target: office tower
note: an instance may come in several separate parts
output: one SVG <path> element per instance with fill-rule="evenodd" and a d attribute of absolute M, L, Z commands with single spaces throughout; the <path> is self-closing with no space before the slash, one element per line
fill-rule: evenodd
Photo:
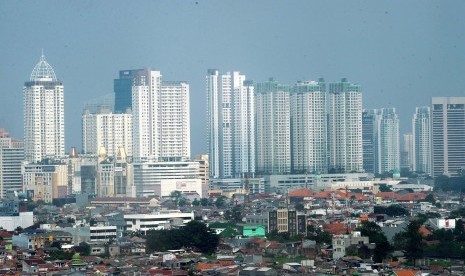
<path fill-rule="evenodd" d="M 414 158 L 414 137 L 412 133 L 407 133 L 409 134 L 403 134 L 403 137 L 401 145 L 400 158 L 400 168 L 404 168 L 413 171 L 414 165 L 413 166 Z"/>
<path fill-rule="evenodd" d="M 134 82 L 138 75 L 142 74 L 145 69 L 138 69 L 134 70 L 123 70 L 119 71 L 119 78 L 114 80 L 114 93 L 115 97 L 114 102 L 114 109 L 115 113 L 125 113 L 128 109 L 132 109 L 132 89 Z"/>
<path fill-rule="evenodd" d="M 383 108 L 381 109 L 371 109 L 363 111 L 363 154 L 367 159 L 363 161 L 365 172 L 380 174 L 400 169 L 400 157 L 399 134 L 399 120 L 394 108 Z"/>
<path fill-rule="evenodd" d="M 133 155 L 135 159 L 142 159 L 153 158 L 158 159 L 160 156 L 160 135 L 160 123 L 159 125 L 160 118 L 159 101 L 161 81 L 161 73 L 158 71 L 153 71 L 148 68 L 142 71 L 135 77 L 132 89 L 132 107 L 133 129 Z"/>
<path fill-rule="evenodd" d="M 186 160 L 190 158 L 190 115 L 189 92 L 189 84 L 181 81 L 163 81 L 161 86 L 160 97 L 160 156 L 168 158 L 172 160 Z"/>
<path fill-rule="evenodd" d="M 100 148 L 104 146 L 109 156 L 115 157 L 119 148 L 124 148 L 128 155 L 132 156 L 132 115 L 129 110 L 125 113 L 116 114 L 105 108 L 101 108 L 95 113 L 91 113 L 86 108 L 82 116 L 82 131 L 83 151 L 87 154 L 98 154 Z"/>
<path fill-rule="evenodd" d="M 25 160 L 31 162 L 37 162 L 46 157 L 59 157 L 64 156 L 64 91 L 62 82 L 58 80 L 53 69 L 47 62 L 43 53 L 39 62 L 34 68 L 30 77 L 30 81 L 26 82 L 23 89 L 24 119 L 24 144 Z"/>
<path fill-rule="evenodd" d="M 53 199 L 66 197 L 68 193 L 67 191 L 68 187 L 68 168 L 67 164 L 60 162 L 56 162 L 48 160 L 45 160 L 39 163 L 27 164 L 24 167 L 23 179 L 24 191 L 29 200 L 35 201 L 42 200 L 46 203 L 52 203 Z"/>
<path fill-rule="evenodd" d="M 294 87 L 294 90 L 291 95 L 291 112 L 292 132 L 291 136 L 292 152 L 292 171 L 296 173 L 326 173 L 328 169 L 327 138 L 327 104 L 325 83 L 322 78 L 317 81 L 298 82 Z"/>
<path fill-rule="evenodd" d="M 208 108 L 208 129 L 210 168 L 210 175 L 214 178 L 221 178 L 240 177 L 246 174 L 250 175 L 255 172 L 254 151 L 254 128 L 253 124 L 254 120 L 253 87 L 250 82 L 245 81 L 245 76 L 237 72 L 221 74 L 218 70 L 210 69 L 207 74 L 206 81 Z"/>
<path fill-rule="evenodd" d="M 290 95 L 291 87 L 286 85 L 279 84 L 276 80 L 271 79 L 267 82 L 257 83 L 255 87 L 256 121 L 256 171 L 260 174 L 289 174 L 291 171 L 291 156 Z"/>
<path fill-rule="evenodd" d="M 120 197 L 124 197 L 130 194 L 130 188 L 128 188 L 132 186 L 132 165 L 128 161 L 124 148 L 120 148 L 117 153 L 116 158 L 114 162 L 114 192 L 115 196 Z"/>
<path fill-rule="evenodd" d="M 22 163 L 24 159 L 24 147 L 23 143 L 12 138 L 9 135 L 4 129 L 0 129 L 0 198 L 4 198 L 8 192 L 16 191 L 17 192 L 22 192 L 22 176 L 21 171 Z"/>
<path fill-rule="evenodd" d="M 413 139 L 413 150 L 414 152 L 412 160 L 413 166 L 413 171 L 422 172 L 426 174 L 431 175 L 432 171 L 431 150 L 431 110 L 429 106 L 425 106 L 421 107 L 417 107 L 412 121 Z"/>
<path fill-rule="evenodd" d="M 362 137 L 362 100 L 361 85 L 349 83 L 344 77 L 339 83 L 331 83 L 329 86 L 329 138 L 330 170 L 338 172 L 359 172 L 363 170 Z"/>
<path fill-rule="evenodd" d="M 239 177 L 244 176 L 249 177 L 253 177 L 256 163 L 255 156 L 255 114 L 254 91 L 254 86 L 252 81 L 246 80 L 244 75 L 239 75 L 239 72 L 233 72 L 233 87 L 234 91 L 233 95 L 234 99 L 233 109 L 234 119 L 234 141 L 233 145 L 234 151 L 233 157 L 234 161 L 234 175 Z"/>
<path fill-rule="evenodd" d="M 444 175 L 457 176 L 465 167 L 465 97 L 433 97 L 432 101 L 432 172 L 434 177 Z"/>
<path fill-rule="evenodd" d="M 77 152 L 77 150 L 74 146 L 71 150 L 69 155 L 66 161 L 68 166 L 68 192 L 72 194 L 80 194 L 81 192 L 81 159 Z"/>
<path fill-rule="evenodd" d="M 378 123 L 378 138 L 377 140 L 378 144 L 376 153 L 378 161 L 377 163 L 378 167 L 375 172 L 378 173 L 390 172 L 396 170 L 400 170 L 400 157 L 399 134 L 399 121 L 398 116 L 394 108 L 384 108 L 379 110 L 380 111 L 380 115 Z"/>
<path fill-rule="evenodd" d="M 376 110 L 372 109 L 366 109 L 368 110 L 363 110 L 362 115 L 362 138 L 363 160 L 363 166 L 364 172 L 371 173 L 375 173 L 376 162 L 375 159 L 375 149 L 376 143 L 375 139 L 377 132 L 377 121 L 376 116 L 377 118 Z"/>

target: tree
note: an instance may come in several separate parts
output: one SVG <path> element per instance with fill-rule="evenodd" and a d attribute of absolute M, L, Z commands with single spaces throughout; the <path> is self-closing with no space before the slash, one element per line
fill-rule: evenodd
<path fill-rule="evenodd" d="M 295 205 L 295 208 L 296 210 L 301 212 L 305 209 L 303 204 L 299 203 Z"/>
<path fill-rule="evenodd" d="M 81 256 L 89 256 L 91 252 L 91 248 L 89 244 L 85 242 L 80 242 L 79 245 L 74 248 L 76 252 L 80 253 Z"/>
<path fill-rule="evenodd" d="M 386 237 L 383 233 L 380 226 L 373 222 L 366 221 L 362 223 L 361 227 L 358 229 L 361 233 L 361 235 L 369 237 L 369 242 L 376 245 L 373 256 L 373 260 L 376 262 L 382 262 L 387 255 L 391 252 L 393 248 L 389 243 Z"/>
<path fill-rule="evenodd" d="M 395 247 L 404 250 L 405 254 L 407 258 L 410 263 L 415 264 L 415 261 L 423 256 L 424 253 L 423 248 L 424 246 L 421 234 L 419 233 L 419 229 L 421 225 L 421 222 L 417 220 L 409 222 L 407 229 L 403 232 L 397 233 L 394 237 L 394 243 Z"/>
<path fill-rule="evenodd" d="M 162 230 L 153 230 L 148 232 L 146 245 L 149 252 L 158 251 L 164 251 L 172 249 L 187 248 L 185 247 L 195 248 L 201 251 L 202 253 L 211 254 L 215 251 L 219 243 L 219 237 L 209 228 L 202 222 L 196 220 L 188 222 L 185 226 L 178 229 Z"/>
<path fill-rule="evenodd" d="M 392 192 L 392 191 L 388 185 L 386 184 L 381 184 L 379 187 L 379 191 L 382 192 Z"/>
<path fill-rule="evenodd" d="M 209 200 L 206 198 L 201 198 L 200 202 L 201 206 L 205 206 L 204 207 L 209 205 Z"/>
<path fill-rule="evenodd" d="M 242 221 L 242 217 L 241 208 L 240 206 L 235 206 L 230 210 L 226 210 L 224 214 L 224 218 L 231 223 L 238 223 Z"/>
<path fill-rule="evenodd" d="M 379 214 L 385 214 L 389 216 L 407 216 L 409 215 L 409 211 L 401 206 L 397 204 L 393 204 L 387 207 L 381 206 L 374 206 L 374 213 Z"/>
<path fill-rule="evenodd" d="M 218 208 L 224 207 L 225 203 L 225 202 L 226 197 L 225 196 L 221 196 L 217 198 L 215 202 L 215 206 Z"/>
<path fill-rule="evenodd" d="M 199 206 L 200 205 L 200 201 L 196 198 L 195 198 L 192 203 L 193 206 Z"/>

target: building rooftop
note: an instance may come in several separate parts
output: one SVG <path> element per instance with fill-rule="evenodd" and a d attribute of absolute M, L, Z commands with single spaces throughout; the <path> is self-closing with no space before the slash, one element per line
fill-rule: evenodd
<path fill-rule="evenodd" d="M 57 78 L 53 69 L 50 64 L 48 64 L 45 58 L 45 56 L 42 52 L 39 63 L 36 64 L 32 72 L 30 77 L 30 81 L 57 81 Z"/>

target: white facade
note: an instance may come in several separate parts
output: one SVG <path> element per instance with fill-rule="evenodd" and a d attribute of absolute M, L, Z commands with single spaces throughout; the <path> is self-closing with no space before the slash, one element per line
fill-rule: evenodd
<path fill-rule="evenodd" d="M 459 174 L 459 171 L 465 169 L 465 97 L 432 97 L 432 124 L 432 172 L 434 177 L 444 174 L 453 176 Z"/>
<path fill-rule="evenodd" d="M 22 176 L 21 171 L 22 163 L 24 159 L 24 147 L 23 143 L 15 140 L 9 137 L 7 132 L 0 128 L 0 198 L 5 197 L 8 191 L 22 191 Z"/>
<path fill-rule="evenodd" d="M 64 198 L 68 193 L 68 168 L 67 164 L 26 164 L 23 169 L 23 191 L 26 195 L 28 199 L 33 201 L 42 200 L 47 203 L 51 203 L 54 198 Z"/>
<path fill-rule="evenodd" d="M 134 185 L 137 197 L 152 196 L 156 195 L 161 196 L 161 180 L 176 180 L 180 181 L 185 180 L 201 180 L 199 166 L 199 162 L 188 161 L 176 162 L 157 162 L 150 161 L 142 163 L 133 163 Z"/>
<path fill-rule="evenodd" d="M 417 107 L 412 121 L 413 139 L 413 149 L 414 151 L 412 163 L 413 163 L 413 171 L 419 172 L 423 172 L 431 176 L 432 171 L 431 150 L 431 109 L 427 106 L 423 107 Z"/>
<path fill-rule="evenodd" d="M 184 213 L 172 211 L 164 213 L 144 214 L 132 214 L 124 215 L 124 219 L 126 223 L 127 229 L 129 231 L 140 231 L 144 233 L 150 230 L 161 230 L 169 228 L 173 221 L 174 220 L 178 220 L 182 223 L 185 224 L 189 222 L 194 219 L 194 212 L 188 213 Z"/>
<path fill-rule="evenodd" d="M 377 150 L 375 154 L 377 160 L 377 168 L 374 173 L 379 173 L 390 172 L 393 170 L 400 170 L 400 156 L 399 133 L 399 120 L 396 112 L 394 108 L 385 108 L 379 110 L 380 116 L 377 123 L 378 129 Z"/>
<path fill-rule="evenodd" d="M 182 193 L 197 193 L 201 197 L 206 197 L 202 190 L 202 179 L 181 179 L 183 180 L 175 179 L 162 179 L 160 182 L 160 193 L 162 197 L 170 196 L 173 191 L 178 191 Z"/>
<path fill-rule="evenodd" d="M 327 107 L 325 86 L 324 79 L 317 81 L 297 82 L 291 95 L 292 138 L 292 170 L 295 172 L 306 173 L 317 172 L 322 173 L 327 172 L 328 168 L 327 123 Z"/>
<path fill-rule="evenodd" d="M 33 212 L 20 212 L 19 215 L 13 216 L 0 216 L 1 226 L 4 230 L 9 231 L 13 231 L 18 227 L 20 227 L 24 229 L 33 225 L 34 224 L 33 217 Z"/>
<path fill-rule="evenodd" d="M 135 159 L 158 158 L 160 155 L 160 151 L 159 134 L 160 130 L 159 119 L 159 98 L 161 86 L 161 73 L 158 71 L 153 71 L 149 69 L 145 69 L 134 79 L 134 85 L 132 88 L 132 107 L 133 129 L 133 155 Z"/>
<path fill-rule="evenodd" d="M 108 110 L 102 110 L 97 114 L 91 114 L 86 110 L 82 116 L 82 131 L 83 151 L 88 154 L 98 154 L 100 148 L 105 147 L 108 156 L 116 156 L 117 152 L 119 148 L 124 148 L 128 156 L 132 156 L 132 113 L 116 114 L 112 113 Z"/>
<path fill-rule="evenodd" d="M 251 174 L 255 173 L 255 153 L 254 108 L 253 87 L 250 82 L 245 81 L 245 76 L 237 72 L 221 74 L 218 70 L 209 70 L 206 79 L 206 84 L 208 107 L 208 132 L 210 167 L 210 175 L 215 178 L 225 178 L 237 176 L 241 176 L 245 173 Z"/>
<path fill-rule="evenodd" d="M 190 115 L 189 92 L 189 85 L 185 82 L 175 81 L 167 82 L 163 81 L 161 86 L 160 99 L 160 157 L 175 158 L 182 160 L 186 160 L 190 158 Z"/>
<path fill-rule="evenodd" d="M 290 128 L 290 87 L 278 84 L 275 80 L 256 84 L 255 98 L 256 112 L 256 171 L 260 174 L 285 174 L 291 172 L 291 151 Z"/>
<path fill-rule="evenodd" d="M 58 80 L 52 68 L 46 61 L 44 55 L 42 55 L 39 62 L 34 68 L 31 74 L 30 81 L 25 83 L 23 90 L 24 124 L 24 134 L 25 160 L 31 162 L 37 162 L 47 157 L 63 157 L 65 152 L 64 136 L 65 138 L 64 127 L 64 90 L 62 82 Z"/>
<path fill-rule="evenodd" d="M 117 226 L 91 226 L 90 229 L 90 242 L 102 242 L 100 243 L 108 242 L 117 238 Z"/>
<path fill-rule="evenodd" d="M 363 170 L 362 137 L 362 97 L 360 85 L 349 83 L 345 78 L 339 83 L 331 83 L 329 87 L 330 92 L 329 101 L 329 138 L 330 168 L 338 171 L 353 172 L 351 171 L 359 172 Z"/>

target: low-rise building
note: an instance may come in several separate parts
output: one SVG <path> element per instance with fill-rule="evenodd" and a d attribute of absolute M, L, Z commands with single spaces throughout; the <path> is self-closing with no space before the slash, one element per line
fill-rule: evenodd
<path fill-rule="evenodd" d="M 344 235 L 334 235 L 332 240 L 333 250 L 333 259 L 338 259 L 344 257 L 346 254 L 346 250 L 349 246 L 354 245 L 369 244 L 369 238 L 367 237 L 361 236 L 360 232 L 355 231 L 350 234 Z"/>
<path fill-rule="evenodd" d="M 126 222 L 127 230 L 137 232 L 135 231 L 140 231 L 145 234 L 150 230 L 157 230 L 170 229 L 172 226 L 185 224 L 194 219 L 194 212 L 186 213 L 182 213 L 178 211 L 170 211 L 166 212 L 161 212 L 149 214 L 132 214 L 124 215 L 124 219 Z"/>

